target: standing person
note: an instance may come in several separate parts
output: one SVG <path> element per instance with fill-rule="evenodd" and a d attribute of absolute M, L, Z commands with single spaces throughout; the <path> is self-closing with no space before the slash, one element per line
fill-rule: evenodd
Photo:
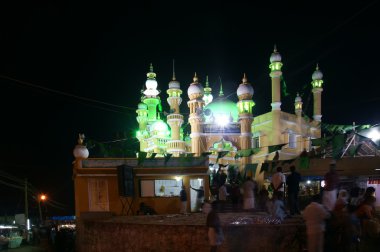
<path fill-rule="evenodd" d="M 271 185 L 272 185 L 274 192 L 274 193 L 278 192 L 284 196 L 284 186 L 286 182 L 286 180 L 285 176 L 282 172 L 282 167 L 277 167 L 276 171 L 277 171 L 274 175 L 273 173 L 272 180 Z"/>
<path fill-rule="evenodd" d="M 224 209 L 225 204 L 227 200 L 227 194 L 228 196 L 227 188 L 225 184 L 222 184 L 219 188 L 219 205 L 221 209 Z"/>
<path fill-rule="evenodd" d="M 239 204 L 240 196 L 240 189 L 238 184 L 234 181 L 233 183 L 232 181 L 231 190 L 231 198 L 232 204 L 234 209 L 237 209 Z"/>
<path fill-rule="evenodd" d="M 321 195 L 317 194 L 312 196 L 312 202 L 304 209 L 303 213 L 303 217 L 306 221 L 307 237 L 308 252 L 322 252 L 324 247 L 325 219 L 329 218 L 330 214 L 326 208 L 320 203 L 320 196 Z"/>
<path fill-rule="evenodd" d="M 197 211 L 201 211 L 201 209 L 204 199 L 204 187 L 202 186 L 200 186 L 199 189 L 196 189 L 192 187 L 189 187 L 197 192 L 197 194 L 196 207 Z"/>
<path fill-rule="evenodd" d="M 295 167 L 293 164 L 290 168 L 291 173 L 286 179 L 287 188 L 288 196 L 288 201 L 289 205 L 290 215 L 299 214 L 300 214 L 299 207 L 298 197 L 299 189 L 299 184 L 301 179 L 301 175 L 297 172 L 295 171 Z"/>
<path fill-rule="evenodd" d="M 181 201 L 180 213 L 185 214 L 187 213 L 187 195 L 186 188 L 183 184 L 181 191 L 180 192 L 180 203 Z"/>
<path fill-rule="evenodd" d="M 209 202 L 205 202 L 204 208 L 204 212 L 208 215 L 207 216 L 206 224 L 208 228 L 208 237 L 209 243 L 211 247 L 210 251 L 212 252 L 216 252 L 217 251 L 217 247 L 221 245 L 224 239 L 223 231 L 222 231 L 220 219 L 217 212 L 216 211 L 216 201 L 215 201 L 210 204 Z"/>
<path fill-rule="evenodd" d="M 336 162 L 334 161 L 330 163 L 329 170 L 325 175 L 324 178 L 325 182 L 325 186 L 323 192 L 323 197 L 322 202 L 325 207 L 331 212 L 334 208 L 336 203 L 337 197 L 337 190 L 340 182 L 339 177 L 339 176 L 336 171 Z"/>
<path fill-rule="evenodd" d="M 255 185 L 251 178 L 251 177 L 248 176 L 242 187 L 243 187 L 243 209 L 247 210 L 249 209 L 253 209 L 254 207 L 254 195 Z"/>
<path fill-rule="evenodd" d="M 277 218 L 281 220 L 281 223 L 287 216 L 287 214 L 285 208 L 284 202 L 282 196 L 283 198 L 283 194 L 282 194 L 277 191 L 274 195 L 273 198 L 273 209 L 272 215 Z"/>

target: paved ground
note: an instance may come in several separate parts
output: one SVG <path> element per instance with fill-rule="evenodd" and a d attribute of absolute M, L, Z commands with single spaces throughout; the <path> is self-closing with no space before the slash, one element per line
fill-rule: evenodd
<path fill-rule="evenodd" d="M 47 250 L 41 248 L 36 246 L 28 245 L 23 245 L 18 248 L 10 248 L 7 250 L 1 250 L 1 252 L 32 252 L 47 252 Z"/>

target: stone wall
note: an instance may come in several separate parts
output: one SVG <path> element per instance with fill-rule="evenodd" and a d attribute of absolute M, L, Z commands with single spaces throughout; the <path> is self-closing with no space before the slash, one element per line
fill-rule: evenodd
<path fill-rule="evenodd" d="M 196 252 L 207 251 L 210 249 L 207 238 L 207 227 L 204 225 L 190 225 L 144 224 L 132 223 L 109 219 L 110 220 L 86 220 L 78 221 L 77 228 L 77 252 L 101 252 L 140 251 L 198 251 Z M 305 238 L 305 227 L 303 222 L 292 220 L 281 224 L 224 225 L 223 228 L 225 240 L 218 251 L 258 251 L 262 252 L 271 251 L 301 251 L 304 246 Z"/>

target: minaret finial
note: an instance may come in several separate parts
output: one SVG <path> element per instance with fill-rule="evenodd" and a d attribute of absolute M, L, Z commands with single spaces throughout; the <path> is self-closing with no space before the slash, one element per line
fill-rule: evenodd
<path fill-rule="evenodd" d="M 277 52 L 277 46 L 278 45 L 274 44 L 274 51 L 272 52 Z"/>
<path fill-rule="evenodd" d="M 173 73 L 172 80 L 176 80 L 175 73 L 175 61 L 173 58 Z"/>
<path fill-rule="evenodd" d="M 243 84 L 247 84 L 247 80 L 248 82 L 246 75 L 246 73 L 244 73 L 243 78 L 242 80 Z"/>
<path fill-rule="evenodd" d="M 316 66 L 316 70 L 319 70 L 319 63 L 317 62 Z"/>
<path fill-rule="evenodd" d="M 220 88 L 219 97 L 220 97 L 224 96 L 223 90 L 221 77 L 219 75 L 220 84 Z"/>
<path fill-rule="evenodd" d="M 198 78 L 196 72 L 195 73 L 193 79 L 194 83 L 198 83 Z"/>
<path fill-rule="evenodd" d="M 151 62 L 150 65 L 150 72 L 153 72 L 153 66 Z"/>
<path fill-rule="evenodd" d="M 78 143 L 79 145 L 83 145 L 84 139 L 85 139 L 85 135 L 82 133 L 80 133 L 78 139 Z"/>
<path fill-rule="evenodd" d="M 208 76 L 207 74 L 206 76 L 206 83 L 205 84 L 207 89 L 209 87 Z"/>

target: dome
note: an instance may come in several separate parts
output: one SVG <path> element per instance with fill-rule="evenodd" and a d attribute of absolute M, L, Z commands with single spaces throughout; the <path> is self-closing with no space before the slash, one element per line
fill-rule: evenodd
<path fill-rule="evenodd" d="M 237 95 L 241 101 L 242 98 L 243 99 L 251 99 L 254 93 L 254 90 L 252 86 L 247 82 L 247 78 L 245 72 L 242 81 L 242 82 L 239 86 L 237 90 Z"/>
<path fill-rule="evenodd" d="M 156 80 L 154 79 L 147 79 L 145 84 L 147 89 L 157 89 L 158 84 Z"/>
<path fill-rule="evenodd" d="M 86 146 L 78 144 L 79 145 L 76 145 L 73 151 L 73 154 L 76 159 L 87 159 L 89 155 L 89 152 Z"/>
<path fill-rule="evenodd" d="M 199 83 L 198 82 L 198 78 L 195 72 L 195 76 L 193 78 L 193 83 L 191 83 L 187 91 L 189 98 L 191 99 L 198 98 L 196 97 L 192 97 L 197 94 L 200 96 L 203 96 L 204 92 L 203 86 Z"/>
<path fill-rule="evenodd" d="M 169 128 L 167 124 L 161 120 L 158 120 L 152 124 L 150 130 L 155 135 L 164 136 L 168 136 L 170 133 Z"/>
<path fill-rule="evenodd" d="M 297 97 L 295 98 L 295 102 L 302 102 L 302 98 L 297 94 Z"/>
<path fill-rule="evenodd" d="M 206 106 L 205 106 L 204 110 L 208 110 L 212 113 L 205 113 L 206 123 L 208 120 L 208 122 L 212 121 L 212 117 L 216 120 L 222 119 L 224 118 L 230 120 L 231 115 L 232 116 L 232 120 L 233 122 L 237 122 L 238 118 L 238 108 L 236 104 L 230 100 L 221 98 L 217 98 Z"/>
<path fill-rule="evenodd" d="M 180 84 L 177 80 L 173 80 L 169 82 L 169 89 L 180 89 Z"/>
<path fill-rule="evenodd" d="M 312 80 L 322 80 L 323 77 L 323 73 L 320 71 L 318 65 L 316 69 L 313 73 L 312 76 Z"/>
<path fill-rule="evenodd" d="M 138 105 L 138 109 L 147 109 L 147 105 L 144 103 L 139 103 Z"/>
<path fill-rule="evenodd" d="M 254 94 L 254 90 L 252 86 L 250 84 L 246 84 L 242 83 L 243 84 L 240 84 L 237 90 L 237 96 L 240 96 L 246 94 L 250 94 L 252 96 Z"/>
<path fill-rule="evenodd" d="M 281 62 L 281 56 L 279 52 L 278 53 L 276 49 L 271 55 L 270 57 L 270 61 L 271 63 L 276 62 Z"/>
<path fill-rule="evenodd" d="M 196 84 L 192 83 L 189 87 L 187 91 L 189 97 L 194 94 L 202 94 L 203 96 L 204 91 L 202 86 L 198 83 Z"/>

